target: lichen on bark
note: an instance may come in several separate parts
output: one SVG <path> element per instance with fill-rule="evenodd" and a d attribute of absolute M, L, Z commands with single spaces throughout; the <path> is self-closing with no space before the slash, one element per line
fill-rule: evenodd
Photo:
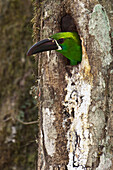
<path fill-rule="evenodd" d="M 54 51 L 50 52 L 45 52 L 39 55 L 38 56 L 38 66 L 40 82 L 40 90 L 42 95 L 40 98 L 40 132 L 38 154 L 39 155 L 38 164 L 38 169 L 67 169 L 71 170 L 78 169 L 102 169 L 103 165 L 102 161 L 109 163 L 109 165 L 105 164 L 106 168 L 111 168 L 111 155 L 108 149 L 109 142 L 111 138 L 106 131 L 109 123 L 108 119 L 110 111 L 109 97 L 111 100 L 111 95 L 109 92 L 109 83 L 111 82 L 111 78 L 110 74 L 112 66 L 111 47 L 112 49 L 110 32 L 112 31 L 108 20 L 110 20 L 107 11 L 96 1 L 91 2 L 87 1 L 64 0 L 62 1 L 43 1 L 40 9 L 40 13 L 36 12 L 37 17 L 40 21 L 40 35 L 41 39 L 46 38 L 53 34 L 62 30 L 60 23 L 62 18 L 63 17 L 68 14 L 73 18 L 82 42 L 83 57 L 80 65 L 73 67 L 67 67 L 67 61 L 63 56 L 56 53 Z"/>

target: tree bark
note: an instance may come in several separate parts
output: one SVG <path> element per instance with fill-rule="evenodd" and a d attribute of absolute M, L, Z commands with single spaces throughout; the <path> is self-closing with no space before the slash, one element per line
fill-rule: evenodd
<path fill-rule="evenodd" d="M 44 0 L 36 4 L 41 7 L 36 9 L 35 17 L 34 32 L 40 34 L 40 39 L 44 39 L 57 32 L 62 31 L 62 18 L 69 14 L 73 19 L 82 42 L 82 62 L 76 66 L 68 66 L 68 62 L 66 58 L 54 51 L 42 53 L 38 55 L 38 86 L 40 94 L 39 99 L 40 131 L 38 153 L 38 169 L 45 170 L 59 170 L 91 169 L 91 170 L 95 169 L 99 170 L 106 169 L 112 169 L 112 145 L 113 141 L 112 136 L 113 122 L 113 118 L 112 114 L 113 110 L 112 94 L 113 84 L 113 66 L 111 34 L 112 30 L 111 27 L 113 24 L 111 15 L 113 11 L 111 0 L 107 6 L 108 2 L 101 1 L 101 4 L 99 1 L 71 0 L 65 1 L 67 0 L 48 1 Z M 41 30 L 37 32 L 36 26 Z M 67 25 L 69 21 L 67 20 Z"/>

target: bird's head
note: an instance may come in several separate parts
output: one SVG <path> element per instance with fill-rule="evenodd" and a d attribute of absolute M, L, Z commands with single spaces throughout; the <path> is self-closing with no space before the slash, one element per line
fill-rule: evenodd
<path fill-rule="evenodd" d="M 82 60 L 81 59 L 81 49 L 80 40 L 78 34 L 75 32 L 59 32 L 61 33 L 57 33 L 53 35 L 49 38 L 38 42 L 32 46 L 29 50 L 27 54 L 29 56 L 33 54 L 34 54 L 45 51 L 54 50 L 55 50 L 62 54 L 67 58 L 70 60 L 74 61 L 74 60 L 76 61 L 75 64 L 76 65 L 76 62 Z M 78 56 L 78 61 L 76 58 L 77 54 Z M 80 58 L 79 56 L 80 54 Z"/>

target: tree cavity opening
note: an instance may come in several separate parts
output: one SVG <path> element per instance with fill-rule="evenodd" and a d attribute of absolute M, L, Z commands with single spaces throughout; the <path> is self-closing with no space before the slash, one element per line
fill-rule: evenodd
<path fill-rule="evenodd" d="M 70 14 L 65 14 L 61 19 L 60 28 L 61 26 L 61 32 L 77 32 L 78 36 L 79 36 L 80 42 L 81 48 L 82 46 L 82 42 L 79 35 L 78 31 L 77 30 L 77 26 L 76 28 L 75 22 L 73 18 Z M 82 62 L 78 62 L 78 64 L 80 63 Z"/>

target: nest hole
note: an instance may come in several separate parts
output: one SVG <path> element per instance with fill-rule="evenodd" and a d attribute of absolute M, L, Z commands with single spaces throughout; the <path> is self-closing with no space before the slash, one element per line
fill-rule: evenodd
<path fill-rule="evenodd" d="M 60 25 L 61 27 L 61 32 L 77 32 L 78 33 L 77 28 L 75 24 L 75 22 L 73 18 L 70 14 L 65 14 L 61 19 Z M 66 64 L 67 62 L 67 65 L 70 65 L 70 61 L 66 58 L 67 60 Z M 78 35 L 81 42 L 81 40 L 79 34 Z M 78 64 L 80 63 L 82 62 L 78 62 Z"/>

